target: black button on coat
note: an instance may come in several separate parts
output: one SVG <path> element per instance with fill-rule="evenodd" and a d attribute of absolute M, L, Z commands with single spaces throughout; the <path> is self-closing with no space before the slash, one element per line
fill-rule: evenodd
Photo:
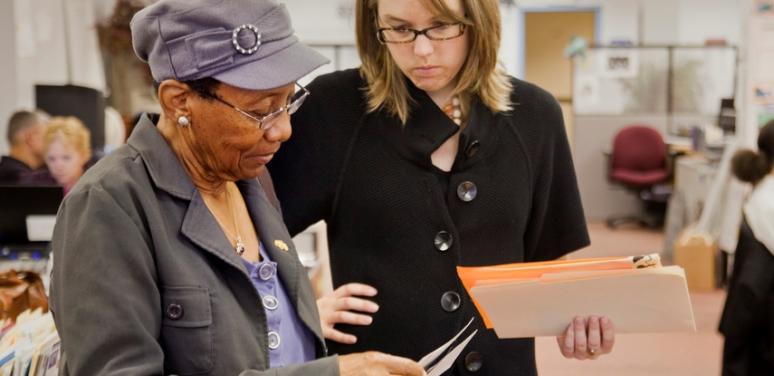
<path fill-rule="evenodd" d="M 312 94 L 292 119 L 294 133 L 270 165 L 289 231 L 294 235 L 319 220 L 326 220 L 334 286 L 356 281 L 372 285 L 380 291 L 374 299 L 380 306 L 370 326 L 343 326 L 339 329 L 355 334 L 359 340 L 353 346 L 328 342 L 331 352 L 348 353 L 373 349 L 417 359 L 449 340 L 477 312 L 456 275 L 455 267 L 553 259 L 587 245 L 589 241 L 560 108 L 549 93 L 527 83 L 513 79 L 512 112 L 495 114 L 475 100 L 461 139 L 459 151 L 449 176 L 449 190 L 436 179 L 429 155 L 459 129 L 424 92 L 407 83 L 417 104 L 404 128 L 397 118 L 380 111 L 365 115 L 364 82 L 355 69 L 318 77 L 309 87 Z M 480 317 L 475 323 L 480 330 L 465 352 L 478 351 L 484 361 L 476 368 L 479 375 L 536 375 L 533 339 L 499 340 L 493 331 L 484 330 Z M 465 181 L 476 182 L 476 199 L 466 202 L 459 199 L 456 187 Z M 460 292 L 460 307 L 447 312 L 439 302 L 446 291 Z M 440 253 L 434 240 L 440 231 L 447 231 L 453 240 L 448 250 Z M 453 369 L 456 374 L 469 374 L 462 356 Z"/>

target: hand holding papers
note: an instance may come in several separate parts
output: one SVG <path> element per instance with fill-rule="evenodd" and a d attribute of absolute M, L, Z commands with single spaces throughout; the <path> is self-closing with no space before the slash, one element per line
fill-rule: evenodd
<path fill-rule="evenodd" d="M 644 256 L 510 264 L 484 267 L 458 267 L 458 275 L 485 321 L 487 328 L 494 328 L 499 338 L 514 338 L 561 335 L 574 316 L 598 315 L 609 317 L 614 321 L 617 333 L 675 331 L 685 331 L 696 330 L 683 269 L 676 266 L 662 267 L 658 255 Z"/>

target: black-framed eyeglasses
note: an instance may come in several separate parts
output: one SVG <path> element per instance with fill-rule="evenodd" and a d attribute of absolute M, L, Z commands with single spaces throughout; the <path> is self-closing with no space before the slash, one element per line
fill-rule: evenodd
<path fill-rule="evenodd" d="M 289 99 L 287 104 L 269 113 L 265 114 L 258 113 L 244 110 L 234 105 L 215 95 L 207 93 L 203 93 L 204 95 L 230 107 L 241 114 L 256 122 L 259 128 L 260 129 L 265 131 L 273 126 L 276 119 L 286 111 L 290 116 L 298 110 L 310 93 L 307 89 L 298 83 L 295 83 L 300 89 Z"/>
<path fill-rule="evenodd" d="M 435 41 L 447 40 L 456 38 L 464 34 L 465 28 L 465 24 L 459 22 L 457 23 L 445 23 L 419 30 L 406 27 L 379 28 L 377 31 L 377 39 L 382 43 L 409 43 L 414 42 L 419 35 L 423 35 L 429 39 Z"/>

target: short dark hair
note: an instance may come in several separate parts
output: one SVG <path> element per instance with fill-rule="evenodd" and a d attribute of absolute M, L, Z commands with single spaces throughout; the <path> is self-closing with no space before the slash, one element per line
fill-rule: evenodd
<path fill-rule="evenodd" d="M 209 77 L 205 77 L 200 79 L 187 81 L 180 81 L 187 85 L 195 92 L 201 97 L 208 100 L 215 95 L 215 91 L 221 82 L 213 78 Z M 161 83 L 154 81 L 154 88 L 157 93 Z"/>
<path fill-rule="evenodd" d="M 20 132 L 27 128 L 44 121 L 44 115 L 40 113 L 31 111 L 21 110 L 12 114 L 8 122 L 7 137 L 9 144 L 13 145 L 16 137 Z"/>

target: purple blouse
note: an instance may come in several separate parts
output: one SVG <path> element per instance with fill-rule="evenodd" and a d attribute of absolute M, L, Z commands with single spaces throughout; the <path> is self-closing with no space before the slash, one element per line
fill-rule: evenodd
<path fill-rule="evenodd" d="M 270 368 L 277 368 L 307 362 L 315 359 L 315 347 L 314 338 L 311 332 L 299 318 L 294 305 L 286 293 L 277 273 L 277 263 L 270 260 L 261 242 L 260 244 L 260 253 L 262 261 L 255 263 L 242 259 L 250 278 L 262 301 L 267 320 L 268 341 L 270 360 Z"/>

